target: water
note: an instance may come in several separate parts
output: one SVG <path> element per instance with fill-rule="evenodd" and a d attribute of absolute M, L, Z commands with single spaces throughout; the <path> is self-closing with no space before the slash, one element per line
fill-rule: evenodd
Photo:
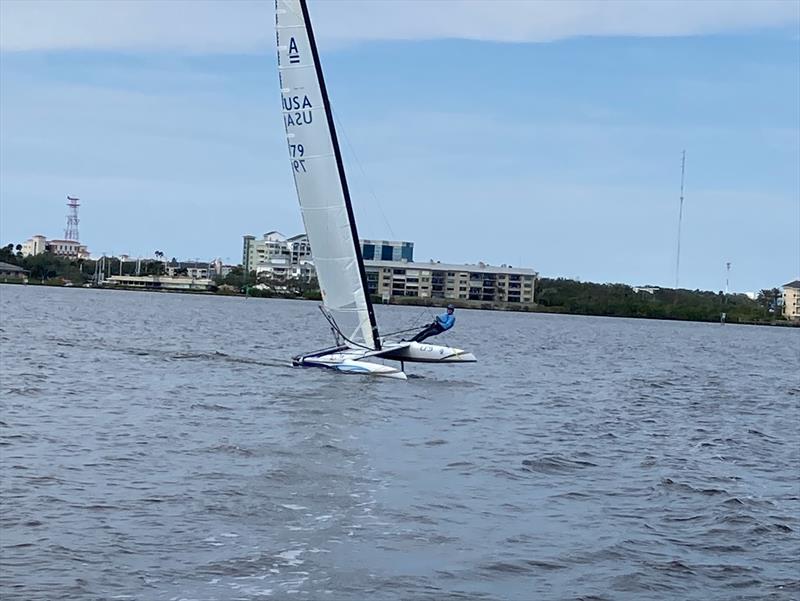
<path fill-rule="evenodd" d="M 389 600 L 674 599 L 800 599 L 800 331 L 779 328 L 504 313 L 458 310 L 456 328 L 439 339 L 474 351 L 481 361 L 475 365 L 408 366 L 413 377 L 405 382 L 290 368 L 288 356 L 329 343 L 323 320 L 311 302 L 11 286 L 0 286 L 2 341 L 0 595 L 3 600 L 98 599 L 188 600 L 281 599 Z M 430 317 L 426 309 L 378 306 L 378 323 L 395 330 Z"/>

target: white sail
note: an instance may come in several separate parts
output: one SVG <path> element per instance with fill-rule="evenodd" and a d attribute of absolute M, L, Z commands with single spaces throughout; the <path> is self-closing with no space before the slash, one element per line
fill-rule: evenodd
<path fill-rule="evenodd" d="M 307 14 L 301 0 L 276 0 L 276 33 L 283 116 L 286 130 L 291 165 L 303 218 L 325 307 L 331 312 L 344 335 L 357 344 L 378 348 L 377 333 L 366 291 L 358 239 L 349 201 L 345 178 L 326 95 L 321 69 L 315 62 L 316 49 Z"/>

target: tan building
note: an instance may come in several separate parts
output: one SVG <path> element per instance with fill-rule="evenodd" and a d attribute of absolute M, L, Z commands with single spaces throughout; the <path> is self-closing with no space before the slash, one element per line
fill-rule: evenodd
<path fill-rule="evenodd" d="M 47 240 L 43 235 L 36 235 L 22 243 L 22 251 L 23 256 L 34 256 L 48 252 L 55 255 L 65 257 L 83 259 L 89 258 L 89 252 L 86 246 L 77 241 L 67 240 Z"/>
<path fill-rule="evenodd" d="M 410 297 L 488 302 L 534 304 L 536 272 L 532 269 L 501 266 L 492 266 L 481 263 L 474 265 L 458 265 L 438 263 L 415 263 L 400 261 L 365 261 L 369 292 L 387 301 L 392 297 Z"/>
<path fill-rule="evenodd" d="M 782 297 L 783 307 L 783 313 L 786 318 L 790 320 L 796 320 L 800 319 L 800 280 L 797 280 L 784 284 Z"/>

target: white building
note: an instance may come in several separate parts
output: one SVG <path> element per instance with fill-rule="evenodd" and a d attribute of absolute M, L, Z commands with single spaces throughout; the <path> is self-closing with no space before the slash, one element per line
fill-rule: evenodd
<path fill-rule="evenodd" d="M 315 275 L 311 258 L 311 249 L 306 235 L 302 234 L 287 238 L 279 232 L 273 231 L 264 234 L 262 239 L 258 240 L 253 236 L 244 236 L 243 251 L 243 264 L 246 274 L 254 271 L 258 274 L 275 279 L 298 279 L 309 281 Z"/>
<path fill-rule="evenodd" d="M 41 235 L 36 235 L 22 243 L 22 247 L 21 251 L 24 256 L 34 256 L 42 254 L 46 251 L 46 246 L 47 242 L 45 236 Z"/>
<path fill-rule="evenodd" d="M 48 252 L 54 255 L 70 258 L 85 259 L 89 259 L 89 252 L 86 246 L 77 241 L 56 239 L 48 240 L 43 235 L 36 235 L 22 243 L 22 251 L 23 256 L 34 256 Z"/>
<path fill-rule="evenodd" d="M 800 319 L 800 280 L 795 280 L 784 285 L 782 294 L 783 308 L 783 313 L 786 318 L 790 320 L 796 320 Z"/>

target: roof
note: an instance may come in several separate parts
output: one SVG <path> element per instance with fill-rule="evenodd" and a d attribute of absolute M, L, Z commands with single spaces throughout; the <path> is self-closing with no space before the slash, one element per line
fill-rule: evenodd
<path fill-rule="evenodd" d="M 363 244 L 371 244 L 390 245 L 394 246 L 403 245 L 408 245 L 413 246 L 415 242 L 407 241 L 402 241 L 396 240 L 394 241 L 378 239 L 362 239 L 359 241 Z"/>
<path fill-rule="evenodd" d="M 8 271 L 25 272 L 26 270 L 19 266 L 11 264 L 4 262 L 0 262 L 0 271 Z"/>
<path fill-rule="evenodd" d="M 800 289 L 800 280 L 795 280 L 793 281 L 783 285 L 783 288 L 793 288 Z"/>
<path fill-rule="evenodd" d="M 528 268 L 515 268 L 507 266 L 495 266 L 483 264 L 474 265 L 466 264 L 449 264 L 437 262 L 416 262 L 394 261 L 366 260 L 364 266 L 379 268 L 377 267 L 404 269 L 411 269 L 435 271 L 453 271 L 481 273 L 498 273 L 534 276 L 538 275 L 535 270 Z"/>

